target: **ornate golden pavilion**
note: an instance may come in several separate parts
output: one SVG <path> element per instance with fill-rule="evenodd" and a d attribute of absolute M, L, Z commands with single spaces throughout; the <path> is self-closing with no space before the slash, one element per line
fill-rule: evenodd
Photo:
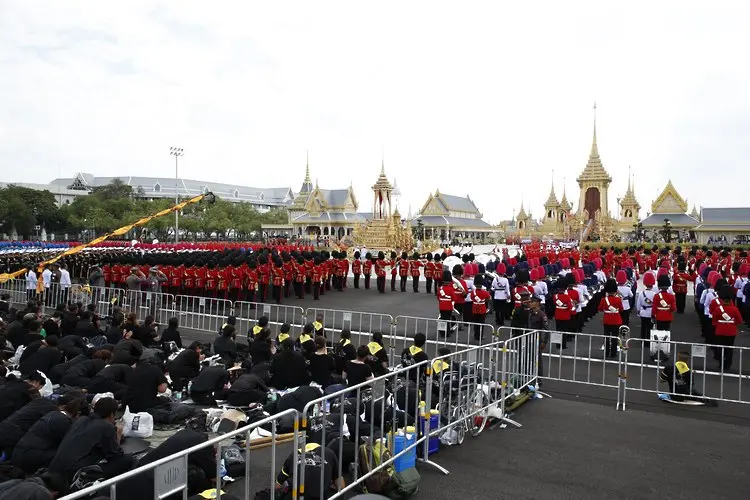
<path fill-rule="evenodd" d="M 521 237 L 534 238 L 577 239 L 583 240 L 592 239 L 611 241 L 620 239 L 624 234 L 632 233 L 637 222 L 640 206 L 635 196 L 632 179 L 629 174 L 627 191 L 622 198 L 618 198 L 619 213 L 616 217 L 612 215 L 608 203 L 608 192 L 612 179 L 604 167 L 599 154 L 596 131 L 596 120 L 594 119 L 593 137 L 589 156 L 585 167 L 576 180 L 579 186 L 579 198 L 576 210 L 569 201 L 564 188 L 562 198 L 558 201 L 553 184 L 544 206 L 544 214 L 540 221 L 534 220 L 530 211 L 524 210 L 523 203 L 517 215 L 510 221 L 505 223 L 505 231 Z"/>

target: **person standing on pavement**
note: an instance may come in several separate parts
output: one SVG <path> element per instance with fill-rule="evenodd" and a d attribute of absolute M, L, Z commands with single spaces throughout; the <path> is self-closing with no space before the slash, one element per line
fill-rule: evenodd
<path fill-rule="evenodd" d="M 540 331 L 538 355 L 538 377 L 543 376 L 543 354 L 549 342 L 549 322 L 546 314 L 541 306 L 541 301 L 540 297 L 532 296 L 529 305 L 529 329 Z M 540 380 L 537 385 L 541 386 Z"/>
<path fill-rule="evenodd" d="M 606 342 L 605 354 L 607 358 L 615 358 L 617 355 L 617 350 L 619 334 L 619 328 L 623 324 L 621 315 L 623 308 L 622 300 L 618 293 L 618 288 L 615 280 L 609 279 L 605 284 L 604 289 L 605 297 L 603 297 L 599 304 L 599 311 L 604 313 L 603 317 L 604 333 L 607 337 Z"/>

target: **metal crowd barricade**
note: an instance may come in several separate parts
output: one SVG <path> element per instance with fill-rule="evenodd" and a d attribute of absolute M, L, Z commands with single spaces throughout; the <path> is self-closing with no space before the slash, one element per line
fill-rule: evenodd
<path fill-rule="evenodd" d="M 622 340 L 618 337 L 596 334 L 549 331 L 549 341 L 543 350 L 539 377 L 543 379 L 613 388 L 620 390 L 621 366 L 623 357 Z M 606 358 L 602 346 L 606 346 L 608 340 L 619 344 L 617 358 L 611 359 Z M 567 348 L 563 349 L 563 334 L 569 337 L 565 341 Z"/>
<path fill-rule="evenodd" d="M 286 436 L 277 432 L 279 421 L 292 416 L 294 420 L 294 431 L 291 437 L 292 448 L 291 457 L 295 464 L 298 460 L 300 433 L 296 432 L 299 427 L 299 414 L 295 409 L 291 409 L 258 421 L 229 433 L 218 436 L 200 444 L 137 468 L 118 476 L 101 482 L 60 498 L 64 500 L 72 500 L 95 497 L 98 492 L 104 493 L 108 489 L 110 499 L 125 498 L 124 494 L 118 497 L 118 489 L 127 481 L 144 474 L 151 476 L 148 480 L 153 481 L 154 489 L 153 499 L 162 499 L 182 492 L 182 498 L 188 498 L 188 471 L 189 455 L 206 448 L 215 448 L 216 472 L 217 478 L 221 478 L 221 469 L 222 449 L 233 442 L 235 437 L 245 437 L 245 483 L 244 498 L 253 498 L 255 491 L 271 488 L 271 498 L 275 498 L 277 475 L 287 457 L 276 460 L 282 443 L 287 443 Z M 270 462 L 270 476 L 263 480 L 257 477 L 257 472 L 251 470 L 251 462 L 257 454 L 264 453 L 269 449 L 271 457 L 261 460 L 265 463 Z M 262 438 L 262 445 L 253 444 L 251 438 L 254 432 L 262 427 L 272 434 L 267 438 Z M 297 470 L 288 471 L 291 476 L 290 488 L 297 489 L 298 479 Z M 221 488 L 217 486 L 215 499 L 221 499 Z"/>
<path fill-rule="evenodd" d="M 17 308 L 20 306 L 24 306 L 27 302 L 29 297 L 26 288 L 26 283 L 25 279 L 10 279 L 0 285 L 0 293 L 4 294 L 7 293 L 10 297 L 10 301 L 13 306 Z M 36 296 L 35 292 L 32 296 Z"/>
<path fill-rule="evenodd" d="M 305 490 L 306 480 L 304 469 L 299 472 L 299 498 L 304 499 L 305 493 L 314 494 L 316 498 L 341 498 L 355 488 L 363 486 L 369 477 L 421 448 L 420 463 L 429 464 L 445 474 L 449 472 L 430 458 L 430 438 L 434 439 L 447 433 L 446 440 L 461 445 L 467 432 L 476 437 L 483 429 L 492 409 L 500 405 L 499 398 L 502 393 L 499 365 L 506 342 L 500 341 L 481 346 L 476 346 L 406 367 L 399 368 L 387 374 L 311 401 L 304 408 L 301 416 L 302 424 L 301 448 L 313 438 L 317 444 L 327 444 L 337 457 L 345 456 L 344 440 L 339 438 L 348 434 L 354 444 L 353 480 L 345 487 L 339 484 L 336 492 L 329 496 L 323 491 L 310 492 Z M 360 442 L 370 443 L 367 459 L 372 470 L 360 476 Z M 378 463 L 374 456 L 376 447 L 385 447 L 391 452 L 391 459 Z M 343 470 L 342 461 L 338 459 L 338 471 L 332 471 L 332 477 L 342 477 L 347 471 Z M 404 427 L 414 426 L 413 439 L 408 439 Z M 492 361 L 486 365 L 473 361 L 484 357 Z M 437 426 L 432 428 L 431 417 L 436 418 Z M 399 450 L 396 441 L 403 440 Z M 367 424 L 360 418 L 364 414 Z M 348 426 L 356 422 L 354 429 Z"/>
<path fill-rule="evenodd" d="M 502 361 L 500 371 L 502 376 L 501 383 L 501 414 L 504 421 L 521 428 L 519 423 L 507 418 L 507 414 L 525 401 L 529 396 L 528 390 L 533 387 L 535 389 L 538 385 L 539 372 L 542 359 L 542 352 L 541 345 L 543 332 L 532 330 L 512 337 L 503 342 L 502 353 Z"/>
<path fill-rule="evenodd" d="M 618 403 L 618 409 L 625 410 L 628 391 L 636 391 L 658 394 L 666 394 L 676 401 L 690 401 L 707 403 L 715 401 L 750 404 L 750 376 L 743 365 L 750 359 L 750 347 L 712 345 L 675 341 L 658 341 L 634 338 L 629 338 L 626 344 L 622 395 Z M 674 365 L 681 360 L 688 365 L 691 374 L 688 386 L 678 385 L 676 375 L 678 368 Z M 720 360 L 732 356 L 731 371 L 726 369 Z M 668 383 L 664 373 L 665 368 L 673 369 L 672 384 Z"/>
<path fill-rule="evenodd" d="M 392 339 L 398 352 L 410 345 L 415 334 L 422 333 L 427 337 L 426 352 L 431 357 L 437 356 L 439 348 L 444 346 L 453 348 L 454 350 L 463 349 L 482 344 L 492 343 L 495 339 L 495 329 L 492 325 L 484 323 L 463 323 L 459 321 L 454 321 L 406 316 L 396 316 L 395 321 L 395 327 L 392 335 Z M 480 336 L 480 341 L 474 340 L 477 332 Z"/>
<path fill-rule="evenodd" d="M 148 316 L 153 316 L 156 322 L 162 324 L 166 324 L 171 317 L 175 317 L 177 313 L 175 296 L 167 293 L 160 293 L 141 290 L 128 290 L 123 292 L 115 288 L 108 288 L 109 297 L 116 299 L 123 311 L 136 313 L 138 319 L 142 321 Z"/>
<path fill-rule="evenodd" d="M 384 338 L 391 337 L 394 320 L 393 316 L 388 314 L 320 308 L 306 308 L 303 322 L 313 324 L 319 322 L 323 327 L 328 341 L 334 343 L 340 341 L 340 334 L 343 329 L 348 329 L 351 333 L 351 341 L 356 345 L 368 344 L 373 333 L 382 333 Z"/>
<path fill-rule="evenodd" d="M 303 308 L 298 306 L 241 301 L 236 301 L 234 305 L 233 313 L 237 320 L 237 327 L 238 333 L 244 334 L 257 324 L 258 320 L 264 316 L 268 317 L 270 326 L 274 337 L 279 334 L 279 328 L 282 324 L 286 323 L 292 326 L 291 333 L 296 337 L 301 331 L 304 321 L 305 312 Z"/>
<path fill-rule="evenodd" d="M 177 295 L 174 299 L 176 313 L 179 320 L 180 328 L 196 330 L 203 332 L 218 333 L 219 330 L 226 321 L 226 318 L 232 314 L 233 310 L 232 302 L 228 300 L 224 299 L 205 297 L 181 295 Z"/>

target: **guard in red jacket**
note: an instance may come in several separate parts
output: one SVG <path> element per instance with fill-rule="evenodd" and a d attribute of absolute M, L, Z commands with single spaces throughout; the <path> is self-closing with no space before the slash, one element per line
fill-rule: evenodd
<path fill-rule="evenodd" d="M 412 259 L 409 263 L 409 271 L 412 278 L 413 284 L 413 292 L 418 294 L 419 290 L 420 269 L 423 265 L 419 259 L 419 254 L 415 252 L 412 257 Z"/>
<path fill-rule="evenodd" d="M 481 324 L 484 324 L 487 313 L 487 305 L 491 297 L 488 291 L 483 288 L 483 280 L 482 276 L 477 274 L 474 278 L 474 284 L 475 288 L 470 293 L 468 299 L 472 307 L 472 321 L 475 323 L 474 328 L 474 340 L 481 341 L 482 328 Z"/>
<path fill-rule="evenodd" d="M 440 319 L 443 320 L 448 321 L 446 335 L 452 335 L 454 327 L 452 320 L 452 316 L 454 312 L 454 286 L 452 282 L 451 273 L 447 270 L 443 272 L 442 282 L 444 283 L 438 290 L 437 294 Z"/>
<path fill-rule="evenodd" d="M 391 257 L 392 257 L 391 272 L 391 291 L 395 291 L 395 284 L 396 270 L 398 270 L 398 274 L 400 278 L 400 292 L 406 292 L 406 282 L 408 275 L 408 258 L 406 252 L 402 252 L 401 257 L 395 260 L 395 252 L 392 252 Z"/>
<path fill-rule="evenodd" d="M 371 277 L 373 266 L 373 259 L 371 253 L 367 252 L 365 256 L 365 259 L 362 265 L 362 272 L 364 276 L 364 288 L 369 291 L 370 285 Z"/>
<path fill-rule="evenodd" d="M 428 294 L 432 293 L 433 278 L 435 270 L 435 266 L 432 261 L 433 259 L 432 254 L 428 252 L 425 257 L 426 261 L 424 265 L 424 275 L 426 283 L 426 291 Z"/>
<path fill-rule="evenodd" d="M 246 295 L 245 299 L 249 302 L 255 302 L 257 298 L 257 291 L 259 287 L 259 277 L 257 269 L 257 262 L 251 259 L 245 272 Z M 254 304 L 251 308 L 255 308 Z"/>
<path fill-rule="evenodd" d="M 686 297 L 688 290 L 688 281 L 692 280 L 691 275 L 686 272 L 686 265 L 685 261 L 679 261 L 677 265 L 677 270 L 673 275 L 672 289 L 675 295 L 676 307 L 676 312 L 683 315 L 686 302 Z"/>
<path fill-rule="evenodd" d="M 380 294 L 385 294 L 386 266 L 385 255 L 382 251 L 378 253 L 378 257 L 374 264 L 374 267 L 377 280 L 377 288 Z"/>
<path fill-rule="evenodd" d="M 293 281 L 294 273 L 294 268 L 290 254 L 284 253 L 282 257 L 283 262 L 284 280 L 284 298 L 288 298 L 291 294 L 291 290 Z"/>
<path fill-rule="evenodd" d="M 675 296 L 667 291 L 670 286 L 670 281 L 667 275 L 661 275 L 656 282 L 659 288 L 659 292 L 655 294 L 652 303 L 652 317 L 656 324 L 656 329 L 663 331 L 670 331 L 673 318 L 673 314 L 676 310 L 676 303 Z"/>
<path fill-rule="evenodd" d="M 359 284 L 360 278 L 362 271 L 362 263 L 360 259 L 361 255 L 359 251 L 355 251 L 354 255 L 354 259 L 351 266 L 354 279 L 353 280 L 353 284 L 355 289 L 359 289 Z"/>
<path fill-rule="evenodd" d="M 257 300 L 259 302 L 266 302 L 271 279 L 268 258 L 265 255 L 258 258 L 258 270 L 259 284 Z"/>
<path fill-rule="evenodd" d="M 554 308 L 555 327 L 557 331 L 562 332 L 562 349 L 567 348 L 567 341 L 573 336 L 567 332 L 571 332 L 571 319 L 574 308 L 571 298 L 566 292 L 567 287 L 566 280 L 560 279 L 556 282 L 557 292 L 553 298 L 555 309 Z"/>
<path fill-rule="evenodd" d="M 619 341 L 619 328 L 622 324 L 622 315 L 623 307 L 622 300 L 618 294 L 617 284 L 615 280 L 609 279 L 605 284 L 604 289 L 605 295 L 601 300 L 599 304 L 598 310 L 604 313 L 603 318 L 604 334 L 607 335 L 605 353 L 607 358 L 613 358 L 617 357 L 617 348 Z"/>
<path fill-rule="evenodd" d="M 218 269 L 217 276 L 217 289 L 218 291 L 217 296 L 224 299 L 228 298 L 229 287 L 229 283 L 231 278 L 231 272 L 232 266 L 227 266 L 222 268 Z"/>
<path fill-rule="evenodd" d="M 206 293 L 207 297 L 216 297 L 217 292 L 218 280 L 218 270 L 216 262 L 209 264 L 206 275 L 205 285 Z"/>
<path fill-rule="evenodd" d="M 271 270 L 272 282 L 272 295 L 273 299 L 277 304 L 281 304 L 281 300 L 284 278 L 284 274 L 283 263 L 281 258 L 277 257 L 273 262 L 273 266 Z"/>
<path fill-rule="evenodd" d="M 730 285 L 724 285 L 719 291 L 719 300 L 715 312 L 712 316 L 712 322 L 715 330 L 714 341 L 717 345 L 713 347 L 714 356 L 722 365 L 725 371 L 730 369 L 732 363 L 735 340 L 738 332 L 738 327 L 742 322 L 742 317 L 738 309 L 734 304 L 734 291 Z"/>

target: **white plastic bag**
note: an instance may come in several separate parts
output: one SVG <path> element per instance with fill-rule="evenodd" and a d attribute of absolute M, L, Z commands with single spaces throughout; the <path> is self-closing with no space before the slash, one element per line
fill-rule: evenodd
<path fill-rule="evenodd" d="M 670 346 L 671 332 L 669 331 L 651 330 L 650 335 L 650 352 L 651 356 L 657 356 L 659 352 L 666 356 L 670 356 Z"/>
<path fill-rule="evenodd" d="M 39 390 L 41 397 L 46 398 L 52 395 L 54 391 L 54 386 L 50 380 L 43 372 L 39 371 L 39 372 L 45 380 L 44 386 Z"/>
<path fill-rule="evenodd" d="M 131 413 L 127 405 L 123 418 L 124 427 L 123 432 L 123 437 L 130 437 L 149 438 L 153 434 L 154 424 L 152 415 L 146 412 Z"/>

